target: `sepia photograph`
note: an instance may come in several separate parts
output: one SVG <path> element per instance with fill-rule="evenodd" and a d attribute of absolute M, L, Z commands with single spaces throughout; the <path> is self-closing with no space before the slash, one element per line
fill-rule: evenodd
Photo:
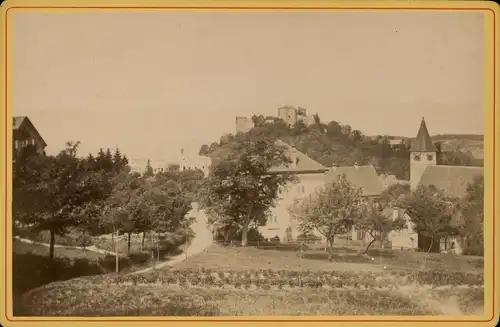
<path fill-rule="evenodd" d="M 421 316 L 490 319 L 492 291 L 485 291 L 485 254 L 492 255 L 484 231 L 491 233 L 492 209 L 485 207 L 485 179 L 491 178 L 493 109 L 491 82 L 491 57 L 492 10 L 485 3 L 485 10 L 327 10 L 298 8 L 255 10 L 195 9 L 12 9 L 8 11 L 6 114 L 8 139 L 9 202 L 8 251 L 9 300 L 12 320 L 23 317 L 280 317 Z"/>

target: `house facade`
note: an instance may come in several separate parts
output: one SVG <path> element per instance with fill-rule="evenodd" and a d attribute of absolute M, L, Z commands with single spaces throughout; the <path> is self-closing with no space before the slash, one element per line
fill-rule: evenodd
<path fill-rule="evenodd" d="M 259 228 L 260 233 L 266 238 L 279 237 L 282 242 L 289 242 L 296 239 L 300 234 L 298 223 L 289 213 L 289 209 L 296 199 L 302 199 L 307 197 L 315 192 L 320 188 L 337 179 L 340 175 L 344 175 L 353 186 L 358 187 L 362 190 L 363 196 L 370 197 L 380 196 L 382 189 L 382 185 L 374 167 L 372 166 L 354 166 L 334 167 L 328 168 L 315 161 L 303 153 L 298 150 L 293 146 L 278 140 L 278 144 L 286 147 L 292 162 L 292 164 L 286 167 L 279 167 L 271 169 L 269 173 L 282 173 L 286 172 L 293 173 L 296 178 L 296 182 L 292 182 L 282 188 L 279 192 L 279 196 L 276 205 L 271 210 L 271 214 L 266 225 Z M 358 239 L 358 231 L 353 229 L 351 233 L 354 237 L 354 239 Z M 324 240 L 324 236 L 313 230 L 314 235 Z"/>
<path fill-rule="evenodd" d="M 149 163 L 153 169 L 153 173 L 160 173 L 166 171 L 170 165 L 178 165 L 180 171 L 193 170 L 201 170 L 207 177 L 211 164 L 211 159 L 208 157 L 195 154 L 191 155 L 181 153 L 178 157 L 174 157 L 169 160 L 151 160 L 142 158 L 133 158 L 129 159 L 129 166 L 133 172 L 136 172 L 141 174 L 145 172 L 149 160 Z"/>
<path fill-rule="evenodd" d="M 289 209 L 296 199 L 304 198 L 315 192 L 316 189 L 324 184 L 324 178 L 325 174 L 328 170 L 328 168 L 315 161 L 303 153 L 297 150 L 295 146 L 287 144 L 285 142 L 278 140 L 277 144 L 285 147 L 291 160 L 291 164 L 270 169 L 269 173 L 293 173 L 296 178 L 296 182 L 291 182 L 284 186 L 279 191 L 278 198 L 275 206 L 271 208 L 271 212 L 266 225 L 259 228 L 260 233 L 266 238 L 279 237 L 282 242 L 287 242 L 295 239 L 299 234 L 297 223 L 289 213 Z"/>
<path fill-rule="evenodd" d="M 37 153 L 45 155 L 45 149 L 47 144 L 43 138 L 28 117 L 24 116 L 14 116 L 13 119 L 13 150 L 15 154 L 20 152 L 24 148 L 31 146 L 35 149 Z"/>

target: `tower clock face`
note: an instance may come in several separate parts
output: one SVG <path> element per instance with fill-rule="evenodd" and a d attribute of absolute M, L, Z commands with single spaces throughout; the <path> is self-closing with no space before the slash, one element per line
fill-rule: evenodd
<path fill-rule="evenodd" d="M 428 161 L 432 161 L 433 160 L 433 156 L 434 155 L 431 154 L 427 155 L 427 159 Z"/>
<path fill-rule="evenodd" d="M 416 161 L 420 161 L 420 155 L 417 154 L 413 156 L 414 160 Z"/>

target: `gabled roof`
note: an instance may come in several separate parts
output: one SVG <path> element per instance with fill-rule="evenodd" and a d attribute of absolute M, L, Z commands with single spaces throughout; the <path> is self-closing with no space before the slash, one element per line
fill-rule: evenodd
<path fill-rule="evenodd" d="M 340 175 L 344 174 L 346 178 L 353 186 L 361 188 L 364 196 L 377 196 L 381 194 L 383 190 L 382 184 L 373 165 L 369 165 L 367 166 L 354 166 L 332 167 L 326 175 L 325 179 L 327 183 L 331 182 L 337 179 Z"/>
<path fill-rule="evenodd" d="M 282 172 L 305 173 L 323 173 L 329 170 L 328 168 L 317 162 L 295 148 L 288 144 L 278 139 L 276 142 L 277 145 L 286 147 L 288 151 L 294 150 L 297 160 L 295 165 L 288 167 L 284 165 L 278 167 L 274 167 L 269 170 L 271 172 Z"/>
<path fill-rule="evenodd" d="M 416 139 L 412 142 L 411 147 L 411 151 L 414 152 L 437 152 L 437 150 L 432 141 L 427 128 L 426 125 L 424 118 L 422 118 L 419 130 L 417 134 Z"/>
<path fill-rule="evenodd" d="M 17 117 L 13 117 L 13 130 L 14 130 L 18 129 L 27 117 L 25 116 L 15 116 Z"/>
<path fill-rule="evenodd" d="M 27 116 L 14 116 L 13 119 L 13 130 L 17 130 L 24 124 L 29 124 L 31 129 L 36 133 L 45 146 L 47 146 L 47 144 L 36 128 Z"/>
<path fill-rule="evenodd" d="M 423 185 L 428 186 L 433 185 L 446 192 L 449 196 L 456 197 L 461 197 L 466 195 L 468 185 L 472 183 L 477 176 L 481 176 L 484 174 L 483 167 L 457 166 L 438 165 L 434 166 L 428 166 L 425 170 L 420 180 L 419 185 Z"/>

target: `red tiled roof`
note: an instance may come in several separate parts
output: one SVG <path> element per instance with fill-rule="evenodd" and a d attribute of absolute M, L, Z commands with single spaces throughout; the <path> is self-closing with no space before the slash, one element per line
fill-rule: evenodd
<path fill-rule="evenodd" d="M 367 166 L 352 166 L 334 167 L 327 173 L 325 178 L 327 183 L 335 180 L 339 176 L 343 174 L 345 175 L 347 180 L 356 187 L 361 188 L 364 196 L 376 196 L 382 194 L 383 187 L 375 169 L 371 164 Z"/>

